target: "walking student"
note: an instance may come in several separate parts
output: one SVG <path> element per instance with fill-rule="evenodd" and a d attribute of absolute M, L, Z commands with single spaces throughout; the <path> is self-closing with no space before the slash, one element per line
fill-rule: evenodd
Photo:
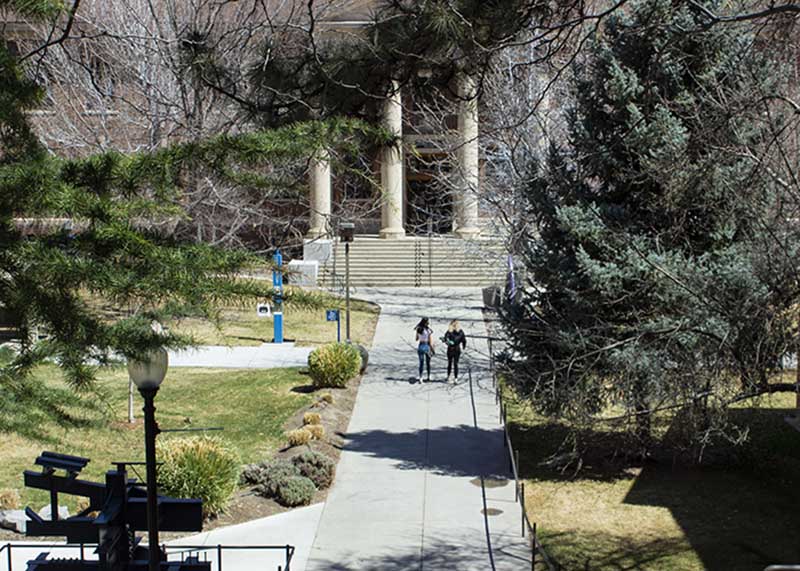
<path fill-rule="evenodd" d="M 431 357 L 434 351 L 433 344 L 433 332 L 429 325 L 429 318 L 423 318 L 415 328 L 416 334 L 415 338 L 418 344 L 417 350 L 419 361 L 419 382 L 423 382 L 423 371 L 425 364 L 427 367 L 427 380 L 430 381 L 430 365 Z"/>
<path fill-rule="evenodd" d="M 447 372 L 447 381 L 457 382 L 458 377 L 458 365 L 462 349 L 466 349 L 466 337 L 457 320 L 452 320 L 443 339 L 447 348 L 447 357 L 448 361 Z M 453 374 L 451 377 L 451 370 Z"/>

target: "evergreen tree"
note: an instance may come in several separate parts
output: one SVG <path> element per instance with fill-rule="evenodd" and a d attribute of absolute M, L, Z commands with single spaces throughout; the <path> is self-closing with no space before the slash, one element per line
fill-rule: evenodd
<path fill-rule="evenodd" d="M 689 437 L 706 436 L 725 425 L 725 405 L 743 395 L 782 388 L 767 382 L 792 338 L 791 308 L 797 300 L 796 255 L 799 237 L 783 206 L 788 197 L 766 168 L 774 126 L 782 120 L 770 103 L 780 92 L 780 69 L 757 50 L 755 36 L 729 27 L 704 25 L 702 12 L 664 0 L 644 0 L 611 17 L 582 63 L 576 66 L 573 84 L 574 108 L 569 112 L 570 140 L 561 148 L 553 147 L 526 193 L 530 214 L 538 220 L 538 233 L 528 237 L 525 259 L 532 285 L 521 312 L 505 316 L 519 356 L 514 376 L 541 412 L 587 427 L 614 406 L 623 407 L 634 433 L 647 445 L 652 410 L 676 410 Z"/>
<path fill-rule="evenodd" d="M 159 229 L 168 221 L 181 216 L 181 186 L 188 177 L 206 174 L 221 177 L 228 183 L 245 185 L 256 190 L 286 182 L 268 167 L 278 161 L 305 161 L 320 148 L 351 152 L 377 132 L 358 122 L 332 119 L 325 123 L 294 124 L 280 129 L 174 145 L 150 154 L 124 156 L 114 152 L 79 160 L 63 160 L 48 153 L 37 140 L 26 114 L 42 101 L 43 92 L 0 36 L 0 308 L 21 332 L 21 350 L 14 360 L 0 369 L 0 411 L 37 407 L 56 417 L 67 418 L 60 405 L 26 374 L 43 359 L 55 361 L 64 369 L 67 380 L 78 390 L 89 387 L 98 366 L 108 363 L 114 356 L 141 357 L 156 346 L 179 347 L 192 341 L 175 333 L 157 334 L 150 324 L 189 313 L 215 317 L 219 304 L 271 297 L 271 283 L 239 278 L 247 267 L 266 264 L 244 251 L 221 250 L 202 244 L 180 243 Z M 60 18 L 60 1 L 4 0 L 0 5 L 31 18 Z M 98 300 L 122 309 L 135 305 L 140 310 L 129 316 L 113 317 L 99 308 Z M 30 336 L 35 327 L 47 332 L 47 340 L 33 343 Z M 13 425 L 13 418 L 1 415 L 0 429 Z"/>

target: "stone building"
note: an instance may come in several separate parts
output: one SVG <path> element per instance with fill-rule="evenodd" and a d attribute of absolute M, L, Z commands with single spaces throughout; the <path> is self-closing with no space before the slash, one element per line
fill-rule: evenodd
<path fill-rule="evenodd" d="M 479 201 L 482 174 L 479 153 L 479 117 L 474 78 L 463 76 L 457 79 L 457 96 L 450 100 L 438 126 L 427 123 L 420 103 L 394 79 L 386 78 L 390 87 L 381 105 L 383 127 L 397 136 L 398 144 L 380 149 L 376 156 L 364 157 L 378 186 L 353 190 L 324 151 L 308 160 L 308 193 L 300 198 L 276 196 L 237 208 L 240 195 L 233 192 L 228 203 L 219 200 L 206 209 L 209 197 L 199 192 L 187 199 L 200 206 L 190 211 L 196 230 L 195 239 L 217 243 L 236 232 L 249 236 L 238 244 L 267 248 L 278 243 L 298 253 L 303 243 L 306 256 L 325 266 L 336 254 L 334 239 L 338 222 L 345 219 L 356 221 L 358 234 L 398 245 L 385 255 L 398 264 L 420 249 L 413 237 L 447 236 L 456 239 L 475 239 L 482 235 Z M 197 19 L 190 6 L 202 0 L 126 1 L 110 3 L 100 0 L 85 0 L 81 5 L 68 58 L 59 60 L 60 52 L 52 51 L 43 78 L 48 84 L 48 102 L 33 114 L 46 145 L 60 154 L 78 156 L 112 149 L 128 152 L 156 149 L 168 143 L 248 128 L 228 120 L 234 113 L 221 97 L 178 76 L 161 50 L 169 41 L 151 29 L 162 17 L 166 22 Z M 314 30 L 321 38 L 360 37 L 374 20 L 377 0 L 317 0 L 314 4 Z M 246 28 L 251 35 L 262 32 L 260 19 L 301 25 L 306 2 L 263 2 L 269 12 L 254 18 L 243 2 L 224 5 L 231 12 L 218 14 L 214 25 L 222 29 Z M 8 14 L 0 14 L 3 39 L 22 45 L 42 32 Z M 293 230 L 290 239 L 279 241 L 273 228 Z M 147 18 L 132 8 L 137 1 L 154 12 Z M 109 38 L 106 44 L 88 41 L 88 36 Z M 127 32 L 132 37 L 154 37 L 135 43 L 125 38 Z M 456 250 L 448 251 L 447 259 L 458 259 Z M 416 276 L 426 273 L 416 266 Z M 447 279 L 461 278 L 451 272 Z"/>
<path fill-rule="evenodd" d="M 458 99 L 452 102 L 452 114 L 442 122 L 450 132 L 434 131 L 426 127 L 412 97 L 394 79 L 383 105 L 382 122 L 387 131 L 396 135 L 401 144 L 383 149 L 376 162 L 380 185 L 380 220 L 374 224 L 360 223 L 360 229 L 390 241 L 416 234 L 451 234 L 463 238 L 474 238 L 480 235 L 479 202 L 481 171 L 479 156 L 479 120 L 477 96 L 474 79 L 465 75 L 458 80 Z M 332 199 L 331 167 L 326 157 L 322 156 L 313 161 L 310 176 L 310 209 L 308 238 L 322 238 L 331 235 Z M 322 13 L 318 22 L 321 34 L 357 32 L 373 21 L 374 0 L 339 2 L 328 11 Z M 446 170 L 447 188 L 432 191 L 431 183 L 442 176 L 442 164 Z"/>

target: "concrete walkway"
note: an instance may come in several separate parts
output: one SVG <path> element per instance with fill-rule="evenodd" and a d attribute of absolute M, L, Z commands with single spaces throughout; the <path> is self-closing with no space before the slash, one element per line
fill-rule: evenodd
<path fill-rule="evenodd" d="M 269 545 L 273 546 L 292 545 L 295 549 L 290 568 L 293 571 L 302 571 L 305 567 L 324 504 L 316 504 L 310 506 L 240 524 L 223 527 L 168 543 L 171 560 L 181 560 L 180 555 L 176 551 L 182 546 L 250 546 Z M 281 549 L 273 550 L 224 550 L 223 555 L 223 571 L 246 571 L 257 570 L 272 571 L 280 568 L 285 569 L 285 551 Z M 200 553 L 203 559 L 212 562 L 212 569 L 217 569 L 217 550 L 211 549 L 206 552 L 188 549 L 189 552 Z"/>
<path fill-rule="evenodd" d="M 308 355 L 315 347 L 299 347 L 291 343 L 274 344 L 266 343 L 259 346 L 202 346 L 182 351 L 169 351 L 169 367 L 194 367 L 258 369 L 307 366 Z"/>
<path fill-rule="evenodd" d="M 272 516 L 220 528 L 172 541 L 166 543 L 170 561 L 179 561 L 189 555 L 199 556 L 201 560 L 211 562 L 213 571 L 219 569 L 217 545 L 224 545 L 222 570 L 227 571 L 273 571 L 286 568 L 286 550 L 281 546 L 292 545 L 295 549 L 290 569 L 294 571 L 302 571 L 306 564 L 322 510 L 323 504 L 317 504 Z M 39 547 L 34 540 L 6 542 L 14 546 L 11 551 L 11 571 L 25 570 L 28 562 L 44 551 L 50 553 L 49 558 L 80 558 L 80 550 L 75 547 L 68 547 L 60 541 L 49 543 L 43 541 Z M 8 552 L 0 555 L 0 571 L 9 571 Z M 279 549 L 229 549 L 233 547 L 262 546 L 275 546 Z M 86 548 L 84 555 L 88 560 L 97 560 L 94 548 Z M 208 550 L 203 550 L 201 546 L 208 546 Z M 145 546 L 147 537 L 143 533 Z"/>
<path fill-rule="evenodd" d="M 357 297 L 380 303 L 382 310 L 373 345 L 369 370 L 361 384 L 335 481 L 325 504 L 306 571 L 508 570 L 530 568 L 529 549 L 521 534 L 520 508 L 515 498 L 489 374 L 486 340 L 473 337 L 486 335 L 479 290 L 475 289 L 417 289 L 358 290 Z M 422 315 L 430 318 L 436 339 L 443 335 L 449 320 L 457 317 L 468 336 L 468 350 L 462 357 L 462 372 L 457 386 L 445 384 L 446 362 L 442 345 L 434 360 L 435 370 L 431 383 L 416 383 L 417 359 L 413 328 Z M 467 364 L 471 364 L 473 383 L 468 383 Z"/>

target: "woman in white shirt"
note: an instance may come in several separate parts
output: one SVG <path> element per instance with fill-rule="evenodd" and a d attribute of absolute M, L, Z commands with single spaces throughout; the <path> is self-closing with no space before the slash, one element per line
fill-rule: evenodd
<path fill-rule="evenodd" d="M 433 346 L 433 331 L 429 326 L 429 322 L 428 318 L 423 318 L 415 328 L 416 334 L 415 338 L 418 344 L 419 370 L 419 382 L 423 382 L 423 371 L 425 364 L 427 367 L 427 380 L 430 381 L 430 363 L 431 357 L 434 351 Z"/>

